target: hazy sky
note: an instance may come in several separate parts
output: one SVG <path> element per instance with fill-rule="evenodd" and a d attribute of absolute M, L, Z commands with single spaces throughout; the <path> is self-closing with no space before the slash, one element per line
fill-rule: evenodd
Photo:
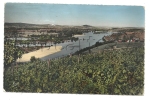
<path fill-rule="evenodd" d="M 5 5 L 5 22 L 20 22 L 24 23 L 43 24 L 51 24 L 70 25 L 82 25 L 86 24 L 96 26 L 107 26 L 134 27 L 144 27 L 145 15 L 144 7 L 140 6 L 112 6 L 92 5 L 73 5 L 63 4 L 65 5 L 59 4 L 41 4 L 17 3 L 8 3 L 6 4 Z"/>

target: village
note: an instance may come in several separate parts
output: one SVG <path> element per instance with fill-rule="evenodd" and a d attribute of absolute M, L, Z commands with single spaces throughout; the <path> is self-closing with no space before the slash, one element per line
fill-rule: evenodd
<path fill-rule="evenodd" d="M 144 30 L 141 29 L 141 30 L 132 31 L 118 32 L 112 34 L 108 36 L 104 36 L 103 39 L 104 41 L 108 41 L 123 42 L 144 42 L 144 34 L 145 36 Z"/>

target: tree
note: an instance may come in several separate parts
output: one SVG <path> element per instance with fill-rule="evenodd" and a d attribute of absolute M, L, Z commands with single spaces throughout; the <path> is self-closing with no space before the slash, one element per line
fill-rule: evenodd
<path fill-rule="evenodd" d="M 31 63 L 32 62 L 36 61 L 35 55 L 34 57 L 33 55 L 30 59 Z"/>
<path fill-rule="evenodd" d="M 13 40 L 14 41 L 10 40 L 5 40 L 4 43 L 4 66 L 8 66 L 12 64 L 14 62 L 19 58 L 21 58 L 21 57 L 23 53 L 23 51 L 19 48 L 21 47 L 17 47 L 15 44 L 15 41 Z"/>
<path fill-rule="evenodd" d="M 99 44 L 99 42 L 96 42 L 95 45 L 96 48 Z"/>
<path fill-rule="evenodd" d="M 127 40 L 127 39 L 125 35 L 123 37 L 124 42 L 125 41 Z"/>

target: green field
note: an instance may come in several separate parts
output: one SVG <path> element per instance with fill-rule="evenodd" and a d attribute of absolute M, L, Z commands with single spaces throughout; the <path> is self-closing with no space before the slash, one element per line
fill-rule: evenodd
<path fill-rule="evenodd" d="M 142 95 L 144 90 L 144 47 L 140 47 L 138 48 L 134 48 L 117 50 L 107 51 L 103 51 L 99 53 L 93 53 L 79 56 L 75 55 L 71 57 L 66 57 L 58 59 L 54 59 L 49 61 L 43 61 L 37 60 L 30 62 L 22 64 L 20 64 L 7 68 L 5 68 L 4 73 L 4 89 L 8 92 L 28 92 L 61 93 L 67 93 L 90 94 L 95 94 L 128 95 Z"/>

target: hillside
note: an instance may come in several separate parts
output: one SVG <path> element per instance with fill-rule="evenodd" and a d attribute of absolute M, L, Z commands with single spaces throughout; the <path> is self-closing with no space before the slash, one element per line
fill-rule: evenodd
<path fill-rule="evenodd" d="M 42 61 L 38 60 L 31 62 L 26 63 L 13 66 L 7 69 L 5 69 L 4 74 L 4 89 L 8 92 L 37 92 L 64 93 L 68 93 L 91 94 L 102 94 L 135 95 L 141 95 L 143 94 L 144 84 L 144 49 L 143 47 L 139 47 L 137 48 L 125 49 L 110 51 L 106 51 L 99 53 L 83 55 L 78 56 L 66 57 L 59 59 L 55 59 L 47 61 Z"/>

